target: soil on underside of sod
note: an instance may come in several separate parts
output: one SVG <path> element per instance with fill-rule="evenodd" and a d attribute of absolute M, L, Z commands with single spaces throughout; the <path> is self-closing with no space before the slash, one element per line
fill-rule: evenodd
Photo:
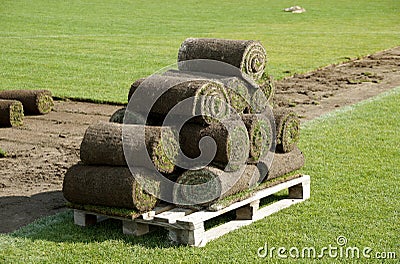
<path fill-rule="evenodd" d="M 7 152 L 9 156 L 0 159 L 0 232 L 10 232 L 33 221 L 38 218 L 66 210 L 65 203 L 61 190 L 64 174 L 68 168 L 79 161 L 79 147 L 85 131 L 90 124 L 99 121 L 107 121 L 113 112 L 121 107 L 116 106 L 67 101 L 56 101 L 54 111 L 45 116 L 25 116 L 24 126 L 15 128 L 0 128 L 0 148 Z M 302 121 L 309 120 L 341 107 L 361 101 L 400 85 L 400 46 L 392 49 L 341 64 L 328 66 L 306 74 L 297 74 L 277 82 L 277 91 L 274 102 L 278 106 L 289 107 L 301 115 Z M 127 83 L 127 93 L 131 84 Z"/>

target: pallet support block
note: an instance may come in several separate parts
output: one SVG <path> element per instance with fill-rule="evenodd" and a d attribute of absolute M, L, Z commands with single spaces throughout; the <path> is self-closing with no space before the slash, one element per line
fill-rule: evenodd
<path fill-rule="evenodd" d="M 197 246 L 203 246 L 205 245 L 204 240 L 204 234 L 205 232 L 204 223 L 199 223 L 194 230 L 186 229 L 169 228 L 169 239 L 173 242 L 179 244 Z"/>
<path fill-rule="evenodd" d="M 101 221 L 104 220 L 102 217 L 98 216 L 95 214 L 86 213 L 86 212 L 74 209 L 74 223 L 79 226 L 85 227 L 90 226 L 92 226 Z"/>
<path fill-rule="evenodd" d="M 289 187 L 289 198 L 296 199 L 309 199 L 310 197 L 310 182 L 309 180 L 300 184 L 294 185 L 296 186 Z"/>
<path fill-rule="evenodd" d="M 260 200 L 256 200 L 247 205 L 236 210 L 236 220 L 252 220 L 253 218 L 256 214 L 259 208 Z"/>
<path fill-rule="evenodd" d="M 138 223 L 134 221 L 128 220 L 123 220 L 123 234 L 129 235 L 140 236 L 149 233 L 150 229 L 148 224 L 144 224 Z"/>

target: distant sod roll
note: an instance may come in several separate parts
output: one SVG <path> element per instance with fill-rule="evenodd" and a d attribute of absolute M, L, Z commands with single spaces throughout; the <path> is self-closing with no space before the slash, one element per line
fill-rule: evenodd
<path fill-rule="evenodd" d="M 237 124 L 237 122 L 233 121 L 224 124 L 218 123 L 208 126 L 204 126 L 192 123 L 186 123 L 182 128 L 179 134 L 179 142 L 183 154 L 192 159 L 199 157 L 201 153 L 199 146 L 202 139 L 208 137 L 214 140 L 216 144 L 216 152 L 211 164 L 227 171 L 236 171 L 246 162 L 249 152 L 249 141 L 246 128 Z M 202 151 L 211 157 L 212 153 L 209 153 L 211 147 L 206 147 Z"/>
<path fill-rule="evenodd" d="M 138 113 L 127 112 L 125 107 L 115 111 L 111 116 L 109 120 L 110 122 L 122 124 L 124 123 L 124 119 L 126 112 L 130 116 L 125 119 L 130 121 L 130 124 L 145 124 L 146 122 L 145 118 L 140 114 Z"/>
<path fill-rule="evenodd" d="M 46 114 L 50 112 L 54 106 L 54 102 L 53 101 L 51 92 L 48 90 L 6 90 L 4 91 L 0 91 L 0 99 L 17 100 L 21 102 L 24 108 L 25 115 L 32 114 L 30 115 Z"/>
<path fill-rule="evenodd" d="M 192 80 L 187 77 L 155 75 L 145 79 L 140 79 L 133 83 L 129 92 L 129 101 L 131 102 L 132 96 L 137 95 L 132 106 L 127 107 L 141 113 L 142 109 L 151 104 L 150 114 L 155 114 L 161 116 L 165 116 L 179 103 L 186 99 L 190 101 L 183 107 L 177 107 L 173 115 L 190 117 L 197 116 L 196 121 L 210 124 L 219 120 L 230 117 L 230 101 L 224 85 L 220 82 L 212 80 Z"/>
<path fill-rule="evenodd" d="M 0 127 L 15 127 L 23 125 L 24 114 L 23 107 L 22 103 L 18 101 L 14 100 L 4 100 L 0 99 Z"/>
<path fill-rule="evenodd" d="M 162 126 L 164 117 L 156 114 L 149 114 L 146 119 L 143 114 L 137 113 L 138 112 L 127 111 L 126 107 L 125 107 L 115 111 L 111 116 L 109 120 L 109 122 L 117 123 L 122 124 L 137 124 L 141 125 L 145 124 L 151 126 Z"/>
<path fill-rule="evenodd" d="M 186 65 L 184 64 L 179 64 L 179 62 L 200 59 L 214 60 L 227 63 L 237 68 L 242 72 L 249 75 L 251 77 L 256 80 L 261 78 L 265 70 L 267 59 L 267 55 L 264 47 L 260 42 L 252 40 L 234 40 L 218 39 L 196 38 L 187 38 L 181 45 L 178 53 L 178 67 Z M 207 67 L 203 67 L 202 70 L 207 70 Z"/>
<path fill-rule="evenodd" d="M 66 172 L 63 183 L 63 195 L 69 202 L 85 205 L 96 205 L 132 209 L 136 209 L 142 212 L 152 210 L 158 202 L 157 198 L 149 194 L 143 190 L 143 186 L 135 179 L 135 175 L 139 175 L 142 177 L 154 177 L 154 173 L 144 168 L 133 168 L 133 173 L 126 167 L 96 166 L 87 166 L 78 164 L 71 167 Z M 146 185 L 146 189 L 151 187 L 152 193 L 157 193 L 159 186 L 150 180 Z"/>
<path fill-rule="evenodd" d="M 128 102 L 129 102 L 133 94 L 137 89 L 140 85 L 146 78 L 141 78 L 139 79 L 138 79 L 132 83 L 130 89 L 128 93 Z"/>
<path fill-rule="evenodd" d="M 257 163 L 259 160 L 264 158 L 268 153 L 272 145 L 273 139 L 273 131 L 271 125 L 271 123 L 266 115 L 260 114 L 245 114 L 241 117 L 246 127 L 249 137 L 250 147 L 249 151 L 249 155 L 247 163 Z"/>
<path fill-rule="evenodd" d="M 289 152 L 292 150 L 299 140 L 300 134 L 300 121 L 297 115 L 294 111 L 288 109 L 282 108 L 278 108 L 273 110 L 273 114 L 275 118 L 276 130 L 276 152 L 284 153 Z"/>
<path fill-rule="evenodd" d="M 107 122 L 99 122 L 88 127 L 83 138 L 80 149 L 80 157 L 83 163 L 89 165 L 100 165 L 125 166 L 133 164 L 136 166 L 151 168 L 153 166 L 159 171 L 163 173 L 173 173 L 175 166 L 175 160 L 178 154 L 179 145 L 175 134 L 170 127 L 166 127 L 138 125 L 130 125 Z M 135 159 L 128 164 L 126 158 Z M 126 157 L 126 153 L 130 153 L 131 157 Z M 151 162 L 149 164 L 149 157 Z"/>
<path fill-rule="evenodd" d="M 305 162 L 305 158 L 303 154 L 296 145 L 291 152 L 283 153 L 275 153 L 274 158 L 271 165 L 269 166 L 265 163 L 261 161 L 257 164 L 258 169 L 259 167 L 261 177 L 263 177 L 263 181 L 266 181 L 280 177 L 291 172 L 299 169 L 303 167 Z"/>
<path fill-rule="evenodd" d="M 124 117 L 126 110 L 126 108 L 122 108 L 117 110 L 111 115 L 111 116 L 109 120 L 109 122 L 118 123 L 122 124 L 123 122 Z"/>
<path fill-rule="evenodd" d="M 260 176 L 259 171 L 255 165 L 244 165 L 243 169 L 235 172 L 224 172 L 223 170 L 209 166 L 199 170 L 189 170 L 185 172 L 180 176 L 178 178 L 176 182 L 182 185 L 176 185 L 173 191 L 175 202 L 184 205 L 198 205 L 207 206 L 219 200 L 244 190 L 247 190 L 257 185 L 257 181 Z"/>

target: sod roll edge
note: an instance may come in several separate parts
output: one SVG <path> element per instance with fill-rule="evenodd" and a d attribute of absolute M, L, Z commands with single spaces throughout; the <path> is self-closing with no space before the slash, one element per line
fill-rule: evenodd
<path fill-rule="evenodd" d="M 0 99 L 0 127 L 14 127 L 23 125 L 24 113 L 23 105 L 20 101 L 12 100 L 4 100 Z"/>

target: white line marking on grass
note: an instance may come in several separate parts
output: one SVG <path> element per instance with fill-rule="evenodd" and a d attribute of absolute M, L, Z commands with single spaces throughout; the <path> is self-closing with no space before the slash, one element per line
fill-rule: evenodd
<path fill-rule="evenodd" d="M 2 38 L 7 39 L 5 38 L 14 39 L 22 39 L 41 38 L 71 38 L 90 37 L 137 37 L 138 35 L 130 34 L 113 34 L 109 35 L 103 34 L 77 34 L 75 35 L 43 35 L 23 36 L 0 36 L 0 38 Z M 144 35 L 140 35 L 141 36 L 146 36 Z"/>

